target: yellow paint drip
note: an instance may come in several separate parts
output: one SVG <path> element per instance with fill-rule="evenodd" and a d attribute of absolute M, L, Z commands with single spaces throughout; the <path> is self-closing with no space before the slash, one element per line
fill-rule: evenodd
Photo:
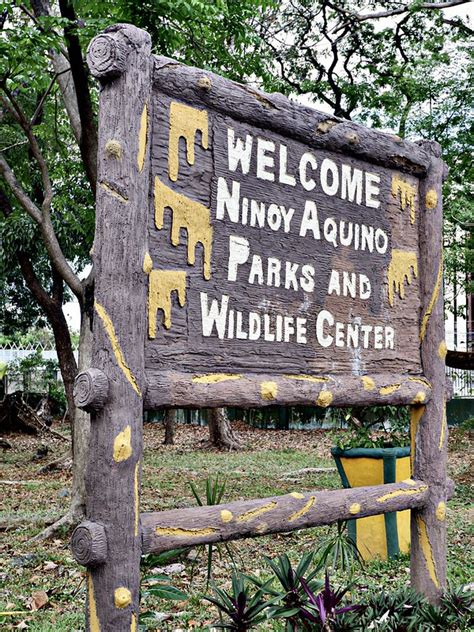
<path fill-rule="evenodd" d="M 242 376 L 239 374 L 209 374 L 200 376 L 195 376 L 191 379 L 193 383 L 214 384 L 226 381 L 232 380 L 236 380 L 241 379 Z"/>
<path fill-rule="evenodd" d="M 148 131 L 148 108 L 145 102 L 140 121 L 139 137 L 137 159 L 137 163 L 139 172 L 142 172 L 144 165 L 146 152 Z"/>
<path fill-rule="evenodd" d="M 187 155 L 187 161 L 189 165 L 194 165 L 195 159 L 195 139 L 197 130 L 201 132 L 201 144 L 204 150 L 208 149 L 208 115 L 205 110 L 201 110 L 173 101 L 170 106 L 169 148 L 168 167 L 169 176 L 172 181 L 176 181 L 178 177 L 179 165 L 179 141 L 181 137 L 185 139 Z"/>
<path fill-rule="evenodd" d="M 132 455 L 131 436 L 131 428 L 129 424 L 124 430 L 117 435 L 114 441 L 113 457 L 116 462 L 121 462 L 127 460 Z"/>
<path fill-rule="evenodd" d="M 135 513 L 134 526 L 134 536 L 136 537 L 138 536 L 139 520 L 139 473 L 140 461 L 137 461 L 135 466 L 134 479 L 134 509 Z"/>
<path fill-rule="evenodd" d="M 181 229 L 187 229 L 187 260 L 189 265 L 195 265 L 195 252 L 197 244 L 201 243 L 203 248 L 204 270 L 204 277 L 207 281 L 211 275 L 211 258 L 213 231 L 210 219 L 210 212 L 207 207 L 174 191 L 161 182 L 159 178 L 155 177 L 154 195 L 155 213 L 155 225 L 160 231 L 163 227 L 165 208 L 170 208 L 172 212 L 171 241 L 174 246 L 179 246 Z"/>
<path fill-rule="evenodd" d="M 437 575 L 436 567 L 433 555 L 432 547 L 428 537 L 427 528 L 425 523 L 420 516 L 416 516 L 416 520 L 418 531 L 419 539 L 427 570 L 434 585 L 439 589 L 440 585 Z"/>
<path fill-rule="evenodd" d="M 100 632 L 100 623 L 98 618 L 95 597 L 93 582 L 91 573 L 88 573 L 88 591 L 89 613 L 89 626 L 90 632 Z"/>
<path fill-rule="evenodd" d="M 438 196 L 436 191 L 437 190 L 431 189 L 427 191 L 425 198 L 425 204 L 427 209 L 432 210 L 436 208 L 438 201 Z"/>
<path fill-rule="evenodd" d="M 392 176 L 392 184 L 391 193 L 394 198 L 400 197 L 401 209 L 403 210 L 408 206 L 410 209 L 410 221 L 413 225 L 415 221 L 415 202 L 416 188 L 408 182 L 402 179 L 397 175 Z"/>
<path fill-rule="evenodd" d="M 137 630 L 137 617 L 135 613 L 132 613 L 131 618 L 131 622 L 130 631 L 132 632 L 136 632 Z"/>
<path fill-rule="evenodd" d="M 364 390 L 370 391 L 374 389 L 375 387 L 375 383 L 373 379 L 368 376 L 362 376 L 361 379 Z"/>
<path fill-rule="evenodd" d="M 183 537 L 183 538 L 194 537 L 198 538 L 199 537 L 209 536 L 218 531 L 218 528 L 208 527 L 197 529 L 190 529 L 175 527 L 156 527 L 155 532 L 158 536 Z"/>
<path fill-rule="evenodd" d="M 261 383 L 260 389 L 261 393 L 261 399 L 268 401 L 276 399 L 278 391 L 278 387 L 276 382 L 270 381 L 266 381 Z"/>
<path fill-rule="evenodd" d="M 424 391 L 418 391 L 415 396 L 412 400 L 412 404 L 420 404 L 424 402 L 426 398 L 426 395 Z"/>
<path fill-rule="evenodd" d="M 268 524 L 265 522 L 260 522 L 256 527 L 256 532 L 260 534 L 264 533 L 267 529 L 268 528 Z"/>
<path fill-rule="evenodd" d="M 301 509 L 295 512 L 289 516 L 288 521 L 291 522 L 297 520 L 303 516 L 311 509 L 315 502 L 316 498 L 315 496 L 311 496 L 309 499 Z"/>
<path fill-rule="evenodd" d="M 148 275 L 150 274 L 153 268 L 153 262 L 148 252 L 146 252 L 144 257 L 143 266 L 143 271 Z"/>
<path fill-rule="evenodd" d="M 424 338 L 425 337 L 429 319 L 431 315 L 433 309 L 439 295 L 442 280 L 443 272 L 443 266 L 441 262 L 440 263 L 435 284 L 431 298 L 425 313 L 423 316 L 420 329 L 420 342 L 423 342 Z"/>
<path fill-rule="evenodd" d="M 263 514 L 276 508 L 278 504 L 275 500 L 270 502 L 255 509 L 250 510 L 244 513 L 237 517 L 237 522 L 248 522 L 253 520 Z"/>
<path fill-rule="evenodd" d="M 361 507 L 359 503 L 354 503 L 350 506 L 349 511 L 349 513 L 353 515 L 359 514 Z"/>
<path fill-rule="evenodd" d="M 124 587 L 120 587 L 115 590 L 114 595 L 114 601 L 116 608 L 122 609 L 127 607 L 131 603 L 132 599 L 130 590 Z"/>
<path fill-rule="evenodd" d="M 122 147 L 120 142 L 114 139 L 106 141 L 105 150 L 107 155 L 116 159 L 121 160 L 123 155 Z"/>
<path fill-rule="evenodd" d="M 397 384 L 388 385 L 380 388 L 379 392 L 381 396 L 389 395 L 395 392 L 401 388 L 401 383 L 395 383 Z"/>
<path fill-rule="evenodd" d="M 141 397 L 141 392 L 135 378 L 127 364 L 124 357 L 117 338 L 114 326 L 108 314 L 103 306 L 96 301 L 95 300 L 94 307 L 103 324 L 110 341 L 112 349 L 118 365 L 126 378 L 139 397 Z"/>
<path fill-rule="evenodd" d="M 417 485 L 416 484 L 416 483 L 413 479 L 409 478 L 410 479 L 405 479 L 402 481 L 401 482 L 408 485 L 413 486 Z"/>
<path fill-rule="evenodd" d="M 233 515 L 231 511 L 227 510 L 223 510 L 220 512 L 221 520 L 225 523 L 227 523 L 233 520 Z"/>
<path fill-rule="evenodd" d="M 291 492 L 289 495 L 296 499 L 303 499 L 305 495 L 299 492 Z"/>
<path fill-rule="evenodd" d="M 439 344 L 438 349 L 438 356 L 441 358 L 439 359 L 445 360 L 445 359 L 447 355 L 447 346 L 445 341 L 444 340 Z"/>
<path fill-rule="evenodd" d="M 418 277 L 418 266 L 416 252 L 393 249 L 388 270 L 388 297 L 390 306 L 394 305 L 394 292 L 398 293 L 400 298 L 404 300 L 405 294 L 405 280 L 409 286 L 412 281 L 412 272 L 414 277 Z"/>
<path fill-rule="evenodd" d="M 446 504 L 442 501 L 438 503 L 435 514 L 438 521 L 444 521 L 446 517 Z"/>
<path fill-rule="evenodd" d="M 100 183 L 100 187 L 108 193 L 108 194 L 117 199 L 123 203 L 127 204 L 129 200 L 126 196 L 121 193 L 116 189 L 105 181 L 101 181 Z"/>
<path fill-rule="evenodd" d="M 377 497 L 377 502 L 383 503 L 394 498 L 402 496 L 409 496 L 416 495 L 425 491 L 428 489 L 428 485 L 421 485 L 414 489 L 402 489 L 393 491 L 386 494 L 378 498 Z"/>
<path fill-rule="evenodd" d="M 149 274 L 148 303 L 148 335 L 150 339 L 156 338 L 157 318 L 157 312 L 160 308 L 163 312 L 163 324 L 166 329 L 170 329 L 172 323 L 171 318 L 172 299 L 171 295 L 173 291 L 177 291 L 179 306 L 184 307 L 186 299 L 186 272 L 177 270 L 160 270 L 154 269 Z"/>
<path fill-rule="evenodd" d="M 331 391 L 327 390 L 322 390 L 319 394 L 319 395 L 316 401 L 316 404 L 321 407 L 327 407 L 332 403 L 333 399 L 333 395 Z"/>
<path fill-rule="evenodd" d="M 329 381 L 329 378 L 325 377 L 321 377 L 301 374 L 302 375 L 284 375 L 283 377 L 294 380 L 308 381 L 310 382 L 321 383 L 325 383 Z"/>

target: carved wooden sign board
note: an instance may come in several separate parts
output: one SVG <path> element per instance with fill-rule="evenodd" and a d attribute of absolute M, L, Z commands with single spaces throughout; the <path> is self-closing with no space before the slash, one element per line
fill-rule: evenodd
<path fill-rule="evenodd" d="M 130 25 L 116 25 L 94 39 L 87 52 L 90 71 L 101 82 L 96 227 L 93 255 L 95 275 L 92 362 L 75 380 L 75 403 L 91 413 L 91 436 L 86 477 L 87 520 L 76 528 L 71 542 L 75 559 L 88 567 L 87 630 L 137 630 L 141 554 L 290 530 L 412 508 L 411 546 L 412 584 L 436 601 L 445 583 L 446 434 L 441 239 L 443 165 L 437 143 L 414 144 L 299 105 L 280 95 L 267 95 L 207 72 L 152 55 L 149 35 Z M 271 404 L 366 405 L 375 404 L 411 405 L 412 478 L 395 484 L 326 492 L 307 491 L 210 507 L 140 514 L 140 484 L 143 455 L 142 410 L 163 407 L 265 406 Z"/>
<path fill-rule="evenodd" d="M 310 135 L 302 133 L 298 106 L 287 102 L 284 108 L 258 99 L 252 121 L 239 111 L 239 97 L 252 94 L 224 79 L 218 87 L 212 77 L 202 74 L 195 79 L 196 92 L 183 93 L 183 78 L 173 83 L 156 81 L 142 113 L 137 158 L 140 171 L 148 170 L 150 191 L 148 215 L 138 247 L 144 250 L 142 272 L 148 276 L 146 303 L 134 302 L 135 309 L 146 311 L 145 369 L 148 381 L 146 406 L 263 405 L 270 403 L 331 403 L 331 385 L 340 376 L 347 378 L 371 376 L 362 382 L 355 380 L 359 391 L 388 388 L 387 374 L 421 374 L 419 333 L 420 305 L 418 228 L 419 224 L 419 182 L 416 176 L 385 164 L 379 155 L 371 162 L 370 149 L 362 159 L 358 146 L 370 144 L 361 136 L 369 130 L 346 131 L 344 152 L 324 147 L 336 120 L 314 120 Z M 111 225 L 103 239 L 116 241 L 124 236 Z M 228 92 L 234 96 L 233 109 L 221 107 Z M 266 121 L 262 113 L 272 107 L 274 120 Z M 280 118 L 286 118 L 286 128 L 279 129 Z M 109 194 L 114 192 L 113 183 L 105 183 Z M 300 108 L 308 118 L 308 108 Z"/>
<path fill-rule="evenodd" d="M 222 114 L 207 106 L 185 103 L 180 94 L 165 95 L 158 84 L 154 90 L 150 169 L 153 186 L 148 228 L 148 248 L 144 268 L 149 275 L 148 298 L 148 339 L 146 343 L 146 369 L 171 375 L 169 379 L 186 385 L 228 380 L 228 399 L 232 400 L 233 385 L 247 374 L 279 374 L 295 381 L 338 372 L 356 376 L 383 372 L 420 373 L 418 251 L 418 179 L 347 155 L 324 150 Z M 261 393 L 264 400 L 273 400 L 272 387 L 268 382 Z"/>

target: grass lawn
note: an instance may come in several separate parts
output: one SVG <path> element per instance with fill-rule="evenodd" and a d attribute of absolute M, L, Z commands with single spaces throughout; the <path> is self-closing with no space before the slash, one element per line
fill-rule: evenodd
<path fill-rule="evenodd" d="M 37 632 L 71 632 L 84 629 L 83 607 L 85 595 L 84 571 L 73 560 L 68 547 L 70 533 L 60 533 L 54 540 L 35 545 L 30 540 L 44 525 L 65 512 L 69 501 L 70 471 L 37 474 L 41 464 L 62 454 L 66 445 L 56 438 L 9 435 L 12 449 L 2 450 L 0 458 L 0 612 L 11 611 L 19 613 L 0 616 L 0 630 L 28 629 Z M 242 452 L 224 453 L 209 450 L 206 446 L 207 429 L 191 426 L 179 426 L 175 446 L 162 446 L 163 432 L 159 425 L 146 424 L 145 429 L 142 511 L 192 506 L 196 505 L 187 482 L 192 481 L 203 493 L 207 477 L 218 475 L 227 480 L 224 501 L 315 489 L 334 489 L 342 486 L 335 471 L 297 473 L 306 468 L 334 468 L 328 452 L 333 440 L 327 430 L 287 431 L 257 430 L 238 424 L 238 434 L 247 448 Z M 448 580 L 457 586 L 474 581 L 474 541 L 472 493 L 472 436 L 461 430 L 453 430 L 449 442 L 449 475 L 456 481 L 456 494 L 448 505 Z M 190 595 L 186 601 L 170 602 L 149 596 L 142 599 L 142 612 L 160 613 L 148 616 L 146 630 L 202 630 L 217 618 L 215 609 L 204 601 L 207 560 L 205 554 L 193 552 L 178 560 L 169 581 Z M 246 572 L 264 576 L 266 572 L 264 556 L 272 557 L 285 552 L 296 561 L 304 552 L 315 549 L 328 532 L 329 526 L 304 531 L 239 541 L 231 544 L 232 554 L 238 567 Z M 389 562 L 373 562 L 355 570 L 353 594 L 359 594 L 371 587 L 391 589 L 409 584 L 409 558 L 402 558 Z M 213 577 L 218 586 L 228 587 L 232 565 L 225 550 L 214 554 Z M 41 442 L 49 446 L 47 459 L 33 460 Z M 152 574 L 157 561 L 149 558 L 143 571 L 144 577 Z M 337 572 L 334 582 L 344 584 L 348 578 Z M 281 624 L 273 624 L 263 629 L 282 630 Z M 142 581 L 142 588 L 146 590 L 148 582 Z"/>

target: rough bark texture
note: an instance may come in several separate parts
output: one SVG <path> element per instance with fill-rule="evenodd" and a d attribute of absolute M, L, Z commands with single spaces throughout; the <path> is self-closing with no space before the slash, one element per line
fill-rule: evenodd
<path fill-rule="evenodd" d="M 292 375 L 223 373 L 219 374 L 193 374 L 173 372 L 157 373 L 159 372 L 147 372 L 149 386 L 145 399 L 145 407 L 149 409 L 159 408 L 163 406 L 190 407 L 199 405 L 203 407 L 216 407 L 230 404 L 241 407 L 262 407 L 270 405 L 283 405 L 316 404 L 322 407 L 332 406 L 401 405 L 410 405 L 416 397 L 418 402 L 427 402 L 431 396 L 431 384 L 423 375 L 410 376 L 397 374 L 372 374 L 361 377 L 328 375 L 310 375 L 298 374 Z"/>
<path fill-rule="evenodd" d="M 61 529 L 74 526 L 85 517 L 86 503 L 85 476 L 89 445 L 90 415 L 79 407 L 75 407 L 72 442 L 73 457 L 72 464 L 73 477 L 71 489 L 71 501 L 67 513 L 58 520 L 35 536 L 33 541 L 40 541 L 53 537 Z M 78 352 L 79 356 L 78 366 L 79 370 L 83 369 L 87 366 L 90 366 L 91 358 L 92 340 L 91 323 L 87 309 L 81 312 L 81 324 L 79 348 Z"/>
<path fill-rule="evenodd" d="M 332 491 L 293 492 L 287 495 L 236 502 L 219 505 L 142 514 L 143 553 L 158 552 L 180 547 L 211 543 L 311 527 L 347 519 L 403 510 L 423 506 L 429 492 L 425 482 L 409 480 L 404 482 L 368 487 L 363 487 Z"/>
<path fill-rule="evenodd" d="M 154 81 L 162 91 L 173 96 L 178 95 L 184 100 L 199 106 L 204 106 L 241 121 L 278 132 L 317 148 L 324 148 L 355 156 L 371 162 L 417 175 L 424 175 L 429 165 L 429 156 L 423 149 L 394 135 L 367 128 L 355 123 L 297 104 L 281 94 L 267 94 L 245 85 L 230 81 L 207 71 L 183 65 L 172 59 L 161 57 L 155 57 Z"/>
<path fill-rule="evenodd" d="M 219 448 L 224 449 L 237 450 L 241 448 L 241 444 L 235 435 L 231 427 L 230 421 L 224 408 L 213 408 L 209 410 L 208 417 L 209 438 L 212 445 Z"/>
<path fill-rule="evenodd" d="M 163 443 L 165 445 L 174 445 L 174 436 L 176 420 L 176 410 L 172 409 L 169 409 L 165 411 L 163 422 L 165 430 L 165 435 Z"/>
<path fill-rule="evenodd" d="M 107 542 L 107 559 L 103 564 L 89 567 L 86 629 L 116 632 L 136 630 L 138 626 L 141 541 L 139 521 L 139 499 L 142 447 L 143 392 L 145 387 L 143 352 L 146 326 L 145 311 L 136 307 L 146 302 L 146 277 L 142 270 L 146 246 L 146 222 L 149 194 L 149 98 L 151 79 L 151 41 L 147 33 L 129 25 L 117 25 L 92 41 L 88 53 L 88 62 L 93 74 L 101 79 L 96 230 L 93 258 L 96 275 L 95 280 L 92 367 L 99 369 L 107 376 L 109 383 L 108 397 L 104 408 L 91 414 L 91 434 L 86 478 L 87 520 L 104 526 Z M 126 70 L 112 81 L 107 73 L 108 61 L 114 59 L 116 49 L 126 52 Z"/>
<path fill-rule="evenodd" d="M 442 195 L 443 163 L 440 158 L 440 146 L 436 143 L 425 142 L 422 147 L 431 152 L 431 162 L 426 179 L 421 183 L 420 192 L 424 207 L 421 212 L 420 231 L 420 277 L 422 296 L 422 305 L 420 333 L 421 352 L 424 374 L 432 385 L 432 397 L 426 405 L 412 410 L 413 476 L 423 480 L 430 486 L 426 506 L 411 513 L 411 579 L 413 587 L 424 594 L 433 602 L 437 602 L 446 584 L 446 502 L 447 498 L 446 475 L 447 447 L 447 427 L 445 403 L 445 367 L 446 345 L 444 339 L 442 263 Z"/>

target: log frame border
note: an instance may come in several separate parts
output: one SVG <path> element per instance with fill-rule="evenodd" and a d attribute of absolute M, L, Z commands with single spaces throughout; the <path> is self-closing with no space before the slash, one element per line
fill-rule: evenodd
<path fill-rule="evenodd" d="M 415 144 L 293 103 L 281 95 L 269 95 L 170 59 L 152 56 L 149 34 L 128 24 L 112 26 L 92 40 L 88 53 L 90 72 L 102 83 L 99 131 L 99 178 L 94 262 L 96 267 L 93 367 L 77 384 L 78 403 L 92 412 L 92 432 L 87 477 L 87 519 L 73 535 L 72 546 L 76 559 L 88 566 L 87 630 L 137 630 L 139 607 L 139 566 L 141 553 L 168 549 L 180 519 L 208 520 L 210 514 L 227 528 L 225 532 L 204 530 L 201 542 L 213 542 L 327 524 L 337 520 L 412 508 L 412 539 L 411 574 L 413 587 L 436 602 L 446 582 L 446 543 L 445 506 L 451 489 L 446 477 L 447 432 L 445 414 L 444 340 L 442 311 L 441 188 L 444 169 L 437 143 Z M 413 175 L 420 179 L 420 272 L 422 304 L 420 339 L 423 375 L 377 375 L 360 377 L 334 376 L 241 375 L 237 376 L 173 373 L 145 374 L 144 343 L 146 336 L 145 314 L 124 310 L 126 292 L 146 303 L 146 279 L 142 267 L 147 248 L 146 230 L 150 185 L 150 129 L 153 118 L 151 92 L 157 81 L 164 92 L 218 111 L 224 111 L 222 96 L 238 89 L 239 103 L 225 104 L 225 114 L 301 140 L 313 148 L 333 150 Z M 259 499 L 213 507 L 145 514 L 139 513 L 143 409 L 158 406 L 215 406 L 230 405 L 228 386 L 241 391 L 244 406 L 314 403 L 321 405 L 381 404 L 412 405 L 411 437 L 415 479 L 389 485 L 324 492 L 293 493 L 271 499 Z M 119 271 L 107 245 L 106 232 L 112 220 L 123 232 L 123 250 Z M 271 512 L 279 503 L 288 509 L 284 524 L 268 526 Z M 153 543 L 159 523 L 162 540 Z M 237 506 L 244 507 L 236 519 Z M 291 116 L 281 118 L 282 109 Z"/>

